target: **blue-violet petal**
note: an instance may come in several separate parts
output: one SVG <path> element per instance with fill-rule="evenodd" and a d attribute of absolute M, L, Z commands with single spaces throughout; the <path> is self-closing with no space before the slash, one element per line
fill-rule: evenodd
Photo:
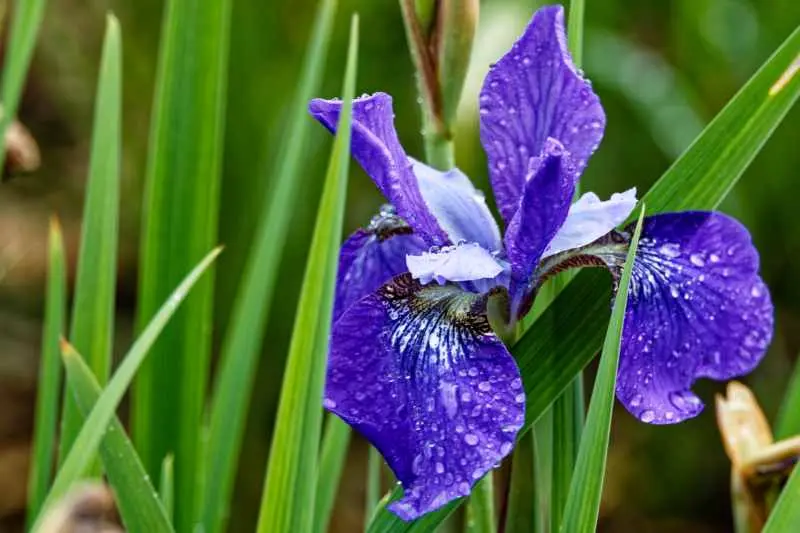
<path fill-rule="evenodd" d="M 351 150 L 354 157 L 397 211 L 398 215 L 410 225 L 418 235 L 430 245 L 448 244 L 447 236 L 427 207 L 420 191 L 409 160 L 399 141 L 394 125 L 394 116 L 391 97 L 383 92 L 354 99 L 352 112 L 353 118 Z M 338 100 L 313 99 L 309 105 L 310 114 L 335 134 L 342 102 Z"/>
<path fill-rule="evenodd" d="M 703 408 L 702 401 L 689 389 L 698 377 L 725 380 L 748 373 L 760 362 L 772 337 L 773 327 L 773 308 L 768 290 L 759 275 L 759 258 L 746 229 L 734 219 L 718 212 L 685 212 L 646 217 L 634 266 L 623 332 L 617 388 L 617 396 L 629 411 L 644 422 L 659 424 L 675 423 L 696 416 Z"/>
<path fill-rule="evenodd" d="M 403 498 L 390 504 L 390 509 L 404 520 L 412 520 L 470 492 L 472 486 L 510 452 L 524 420 L 525 396 L 518 368 L 512 356 L 493 333 L 481 308 L 479 296 L 464 292 L 455 286 L 421 285 L 407 274 L 400 276 L 349 308 L 336 323 L 332 333 L 324 405 L 367 438 L 381 453 L 405 489 Z"/>
<path fill-rule="evenodd" d="M 530 158 L 540 155 L 548 136 L 557 139 L 573 157 L 575 165 L 573 178 L 577 180 L 589 158 L 601 141 L 605 125 L 605 115 L 599 99 L 593 91 L 590 84 L 575 67 L 566 46 L 562 6 L 548 6 L 538 10 L 523 34 L 507 53 L 491 68 L 484 82 L 480 97 L 481 140 L 488 157 L 490 178 L 499 210 L 506 222 L 510 221 L 517 209 L 522 195 Z"/>

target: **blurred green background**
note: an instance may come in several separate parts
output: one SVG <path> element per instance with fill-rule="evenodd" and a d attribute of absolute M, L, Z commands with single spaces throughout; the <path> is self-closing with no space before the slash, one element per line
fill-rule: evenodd
<path fill-rule="evenodd" d="M 124 49 L 124 167 L 118 297 L 118 345 L 127 346 L 133 321 L 141 195 L 153 85 L 163 3 L 157 0 L 115 1 L 50 1 L 19 115 L 42 147 L 42 167 L 34 173 L 0 184 L 0 533 L 21 527 L 42 316 L 47 218 L 55 212 L 64 225 L 71 260 L 76 257 L 94 94 L 106 10 L 113 9 L 122 24 Z M 596 0 L 587 2 L 584 66 L 607 110 L 606 138 L 588 168 L 582 186 L 603 196 L 636 185 L 643 193 L 800 21 L 800 4 L 795 0 Z M 223 330 L 271 170 L 313 15 L 314 1 L 273 2 L 234 0 L 220 239 L 226 246 L 217 274 L 217 333 Z M 721 384 L 701 383 L 697 388 L 709 407 L 700 417 L 676 427 L 642 425 L 620 408 L 615 419 L 600 531 L 729 532 L 728 464 L 719 439 L 711 403 Z M 772 290 L 777 316 L 776 338 L 764 363 L 747 380 L 772 418 L 800 348 L 800 223 L 797 182 L 800 178 L 800 108 L 793 109 L 722 208 L 747 224 L 761 253 L 763 275 Z M 273 419 L 301 275 L 331 140 L 320 126 L 313 131 L 303 172 L 320 177 L 301 191 L 263 352 L 237 486 L 231 531 L 249 531 L 255 523 Z M 394 96 L 399 134 L 410 155 L 422 157 L 419 117 L 413 76 L 397 1 L 342 0 L 321 96 L 335 96 L 341 83 L 349 14 L 357 9 L 363 21 L 358 92 L 387 91 Z M 488 63 L 498 58 L 524 26 L 538 3 L 530 0 L 484 0 L 471 70 L 461 107 L 457 135 L 457 165 L 487 190 L 485 160 L 477 135 L 477 94 Z M 353 442 L 331 529 L 344 532 L 361 527 L 366 446 Z M 348 231 L 366 222 L 382 200 L 362 171 L 354 166 L 346 222 Z"/>

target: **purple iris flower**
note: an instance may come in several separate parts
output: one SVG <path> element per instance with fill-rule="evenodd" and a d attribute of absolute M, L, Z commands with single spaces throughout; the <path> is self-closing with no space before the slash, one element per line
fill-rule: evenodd
<path fill-rule="evenodd" d="M 602 200 L 590 192 L 571 203 L 578 179 L 603 135 L 605 113 L 589 82 L 576 70 L 566 49 L 562 7 L 540 8 L 514 47 L 489 71 L 480 96 L 481 140 L 488 157 L 490 180 L 506 232 L 500 231 L 481 194 L 457 168 L 442 173 L 406 156 L 394 129 L 391 97 L 379 93 L 353 101 L 352 153 L 389 202 L 367 227 L 348 238 L 341 251 L 324 405 L 365 436 L 380 451 L 404 487 L 404 496 L 390 506 L 403 519 L 410 520 L 469 493 L 476 481 L 508 455 L 523 424 L 526 398 L 516 361 L 490 326 L 487 308 L 499 308 L 501 321 L 511 325 L 527 312 L 540 284 L 555 272 L 574 266 L 605 266 L 618 277 L 631 239 L 630 227 L 617 230 L 636 206 L 635 189 Z M 617 397 L 631 413 L 648 423 L 674 423 L 698 415 L 703 403 L 689 390 L 696 378 L 726 379 L 752 371 L 763 355 L 772 335 L 773 311 L 769 294 L 758 273 L 758 257 L 745 228 L 728 216 L 714 212 L 686 212 L 646 217 L 635 263 L 623 334 Z M 342 102 L 313 100 L 309 112 L 334 132 Z"/>

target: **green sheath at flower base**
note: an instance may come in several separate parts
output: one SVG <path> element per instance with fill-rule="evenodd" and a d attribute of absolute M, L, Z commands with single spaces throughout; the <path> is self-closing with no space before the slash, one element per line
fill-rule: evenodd
<path fill-rule="evenodd" d="M 455 118 L 464 83 L 468 70 L 479 12 L 479 0 L 443 0 L 437 3 L 436 26 L 431 38 L 436 55 L 437 76 L 441 94 L 441 118 L 447 131 L 451 133 L 451 126 Z"/>

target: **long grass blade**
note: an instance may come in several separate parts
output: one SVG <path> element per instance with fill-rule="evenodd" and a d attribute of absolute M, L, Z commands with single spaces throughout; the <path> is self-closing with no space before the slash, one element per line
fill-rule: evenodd
<path fill-rule="evenodd" d="M 573 477 L 565 508 L 560 531 L 572 533 L 590 533 L 596 530 L 604 481 L 613 410 L 615 401 L 617 371 L 618 367 L 622 332 L 633 265 L 644 218 L 643 206 L 630 244 L 606 334 L 596 379 L 587 416 L 585 431 L 581 440 Z"/>
<path fill-rule="evenodd" d="M 355 15 L 352 21 L 345 79 L 342 93 L 343 105 L 320 204 L 289 352 L 263 493 L 257 531 L 261 533 L 309 533 L 313 526 L 314 496 L 322 416 L 320 401 L 323 391 L 328 344 L 321 341 L 329 336 L 339 248 L 343 220 L 350 152 L 352 99 L 354 94 L 358 41 L 358 19 Z"/>
<path fill-rule="evenodd" d="M 304 155 L 302 151 L 311 123 L 307 117 L 307 103 L 319 88 L 336 11 L 337 0 L 322 0 L 319 6 L 298 88 L 287 125 L 286 144 L 276 165 L 275 184 L 272 189 L 238 291 L 229 328 L 223 343 L 218 374 L 210 409 L 210 419 L 202 513 L 202 521 L 208 533 L 219 533 L 223 530 L 228 512 L 238 457 L 241 446 L 256 365 L 263 339 L 265 324 L 276 284 L 278 271 L 298 189 L 303 180 L 298 170 Z"/>
<path fill-rule="evenodd" d="M 0 169 L 4 168 L 5 158 L 5 135 L 8 127 L 16 116 L 35 45 L 36 39 L 40 29 L 46 4 L 46 0 L 23 0 L 15 3 L 11 19 L 7 49 L 4 59 L 4 65 L 2 77 L 2 96 L 2 110 L 0 110 L 0 163 Z"/>
<path fill-rule="evenodd" d="M 172 520 L 174 509 L 174 456 L 171 453 L 164 458 L 161 469 L 161 476 L 159 486 L 159 496 L 166 513 L 170 520 Z"/>
<path fill-rule="evenodd" d="M 534 484 L 534 447 L 533 432 L 527 432 L 519 441 L 513 455 L 511 475 L 508 492 L 508 500 L 504 521 L 503 533 L 528 533 L 536 531 L 537 512 L 536 507 L 536 494 Z"/>
<path fill-rule="evenodd" d="M 800 468 L 795 467 L 787 483 L 782 490 L 779 498 L 771 512 L 762 532 L 763 533 L 786 533 L 800 530 Z"/>
<path fill-rule="evenodd" d="M 155 490 L 121 422 L 113 415 L 100 444 L 100 456 L 110 484 L 117 496 L 116 500 L 123 522 L 129 532 L 173 533 L 173 529 L 166 511 L 156 495 Z M 83 417 L 89 416 L 101 396 L 102 390 L 91 369 L 71 345 L 63 346 L 68 353 L 64 360 L 66 366 L 69 388 Z"/>
<path fill-rule="evenodd" d="M 775 438 L 781 439 L 800 434 L 800 354 L 795 363 L 795 368 L 790 379 L 787 389 L 784 396 L 775 426 Z"/>
<path fill-rule="evenodd" d="M 651 213 L 689 209 L 712 209 L 718 206 L 738 180 L 760 149 L 800 95 L 800 76 L 786 79 L 800 48 L 800 28 L 794 31 L 708 126 L 683 155 L 676 161 L 643 198 Z M 607 274 L 591 269 L 580 272 L 537 321 L 549 327 L 532 326 L 512 349 L 521 370 L 528 400 L 524 433 L 595 355 L 604 338 L 603 324 L 609 319 Z M 403 522 L 382 505 L 369 528 L 371 533 L 432 531 L 464 501 L 458 500 L 412 523 Z M 395 490 L 392 498 L 399 498 L 399 490 Z"/>
<path fill-rule="evenodd" d="M 97 89 L 93 133 L 80 248 L 78 260 L 69 339 L 77 351 L 81 353 L 101 384 L 107 381 L 111 366 L 114 325 L 118 237 L 121 133 L 121 81 L 122 57 L 119 21 L 112 15 L 108 15 Z M 83 419 L 72 395 L 65 389 L 59 457 L 63 461 L 79 431 Z"/>
<path fill-rule="evenodd" d="M 139 329 L 148 322 L 176 283 L 217 241 L 217 235 L 229 40 L 231 0 L 169 0 L 165 4 L 146 176 L 137 319 Z M 196 521 L 195 508 L 202 486 L 198 473 L 208 383 L 211 343 L 214 277 L 209 274 L 192 293 L 187 304 L 174 318 L 154 348 L 157 355 L 143 367 L 135 385 L 132 406 L 132 427 L 134 440 L 150 475 L 156 479 L 164 456 L 175 453 L 175 525 L 179 531 L 191 531 Z"/>
<path fill-rule="evenodd" d="M 326 417 L 326 425 L 321 447 L 314 505 L 314 533 L 324 533 L 328 530 L 328 526 L 344 466 L 351 435 L 350 427 L 335 415 L 329 413 Z"/>
<path fill-rule="evenodd" d="M 66 271 L 63 238 L 58 222 L 54 217 L 50 223 L 49 237 L 47 290 L 38 385 L 32 455 L 28 486 L 28 527 L 30 527 L 38 514 L 50 487 L 55 449 L 57 424 L 59 409 L 59 394 L 61 379 L 61 368 L 59 340 L 64 331 L 66 312 Z"/>
<path fill-rule="evenodd" d="M 117 408 L 124 394 L 159 335 L 192 288 L 220 253 L 222 248 L 217 248 L 208 254 L 184 279 L 168 298 L 132 346 L 86 419 L 70 451 L 57 474 L 56 478 L 39 515 L 40 518 L 49 505 L 63 497 L 75 481 L 83 475 L 95 454 L 102 439 L 113 419 Z M 62 356 L 68 368 L 79 355 L 72 348 L 62 351 Z"/>
<path fill-rule="evenodd" d="M 373 446 L 369 446 L 368 452 L 366 484 L 365 510 L 364 515 L 365 519 L 364 524 L 366 530 L 371 519 L 379 502 L 381 494 L 381 467 L 382 459 L 379 452 Z"/>
<path fill-rule="evenodd" d="M 491 472 L 477 483 L 473 489 L 467 509 L 467 524 L 466 529 L 467 533 L 493 533 L 496 529 L 494 502 L 494 482 L 493 473 Z"/>

